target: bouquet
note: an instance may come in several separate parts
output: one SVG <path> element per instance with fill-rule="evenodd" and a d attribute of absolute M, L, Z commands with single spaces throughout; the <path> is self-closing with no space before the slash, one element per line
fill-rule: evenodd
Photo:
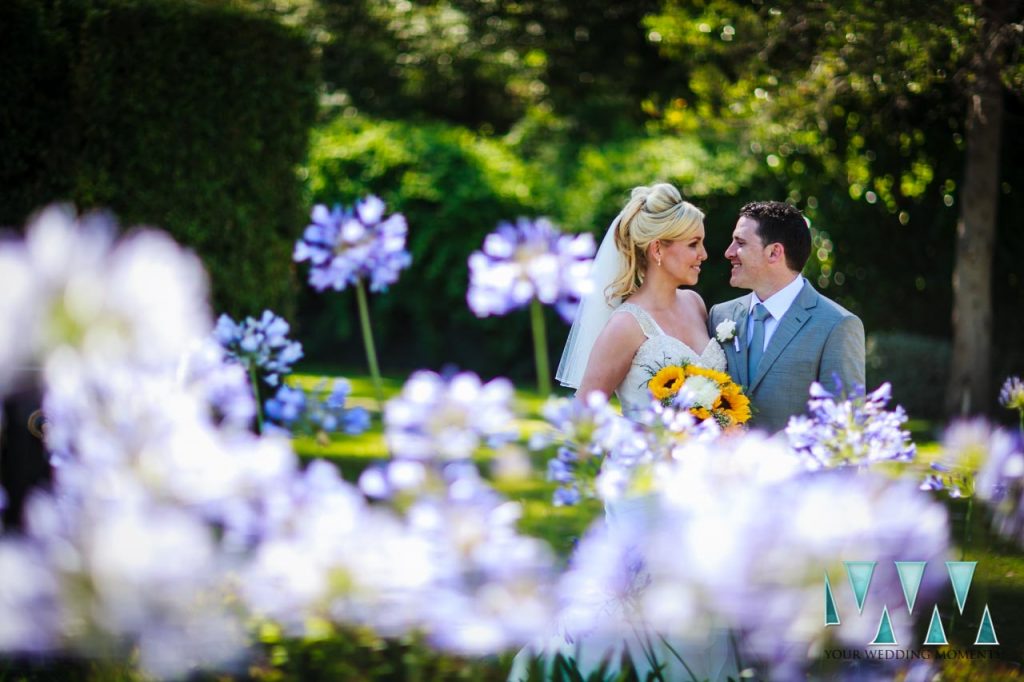
<path fill-rule="evenodd" d="M 743 424 L 751 418 L 750 402 L 739 385 L 735 383 L 727 373 L 684 363 L 680 365 L 667 365 L 655 372 L 647 385 L 654 398 L 666 406 L 686 409 L 701 421 L 713 418 L 723 429 Z"/>

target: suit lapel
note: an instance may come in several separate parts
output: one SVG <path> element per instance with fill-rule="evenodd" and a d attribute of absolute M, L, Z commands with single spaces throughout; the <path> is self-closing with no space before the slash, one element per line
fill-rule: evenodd
<path fill-rule="evenodd" d="M 817 303 L 817 293 L 805 282 L 803 288 L 797 298 L 784 315 L 772 336 L 759 363 L 755 376 L 751 380 L 749 386 L 750 393 L 756 388 L 786 347 L 792 340 L 811 316 L 811 310 Z"/>

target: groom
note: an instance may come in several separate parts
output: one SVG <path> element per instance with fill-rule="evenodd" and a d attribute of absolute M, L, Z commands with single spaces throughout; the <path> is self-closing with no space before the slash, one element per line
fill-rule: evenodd
<path fill-rule="evenodd" d="M 831 389 L 836 374 L 846 390 L 865 383 L 865 338 L 862 320 L 816 291 L 800 274 L 811 252 L 811 236 L 805 219 L 795 207 L 781 202 L 752 202 L 742 208 L 725 256 L 732 265 L 730 285 L 752 290 L 750 294 L 711 307 L 708 320 L 709 333 L 714 337 L 719 323 L 730 320 L 735 322 L 735 338 L 723 343 L 731 376 L 743 386 L 755 411 L 750 426 L 773 433 L 784 428 L 792 415 L 805 413 L 810 383 L 817 381 Z"/>

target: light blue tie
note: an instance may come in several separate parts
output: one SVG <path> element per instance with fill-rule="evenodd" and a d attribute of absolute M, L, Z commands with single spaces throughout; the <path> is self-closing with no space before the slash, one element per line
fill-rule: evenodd
<path fill-rule="evenodd" d="M 750 346 L 748 352 L 748 381 L 752 384 L 761 358 L 764 350 L 764 321 L 771 316 L 764 304 L 759 303 L 754 307 L 753 316 L 753 327 Z"/>

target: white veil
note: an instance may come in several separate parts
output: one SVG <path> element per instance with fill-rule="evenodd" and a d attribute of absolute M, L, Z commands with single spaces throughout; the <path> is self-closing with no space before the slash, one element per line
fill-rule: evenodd
<path fill-rule="evenodd" d="M 607 301 L 605 292 L 625 266 L 625 260 L 615 245 L 615 235 L 622 213 L 613 220 L 603 239 L 594 260 L 590 274 L 593 289 L 582 299 L 578 308 L 565 345 L 556 374 L 557 381 L 564 386 L 578 390 L 595 341 L 620 302 L 616 300 L 611 306 Z"/>

